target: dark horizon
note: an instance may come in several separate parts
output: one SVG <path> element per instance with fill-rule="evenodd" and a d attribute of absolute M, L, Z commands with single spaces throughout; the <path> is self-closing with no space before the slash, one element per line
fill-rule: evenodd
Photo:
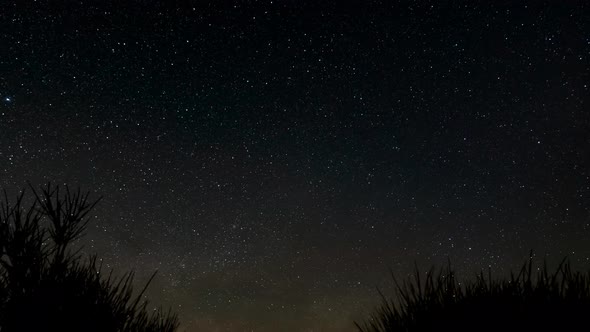
<path fill-rule="evenodd" d="M 584 1 L 531 3 L 493 2 L 398 2 L 337 5 L 274 0 L 232 5 L 190 2 L 148 4 L 141 1 L 61 4 L 43 1 L 0 4 L 0 187 L 13 194 L 30 184 L 66 184 L 105 198 L 96 208 L 86 236 L 80 244 L 120 273 L 135 267 L 141 284 L 157 269 L 159 274 L 147 291 L 152 303 L 178 311 L 184 331 L 355 331 L 353 321 L 362 318 L 380 301 L 374 287 L 390 288 L 389 269 L 401 277 L 412 274 L 415 262 L 424 269 L 451 261 L 465 276 L 489 267 L 498 275 L 520 266 L 530 250 L 554 263 L 568 255 L 574 267 L 588 270 L 590 223 L 590 10 Z"/>

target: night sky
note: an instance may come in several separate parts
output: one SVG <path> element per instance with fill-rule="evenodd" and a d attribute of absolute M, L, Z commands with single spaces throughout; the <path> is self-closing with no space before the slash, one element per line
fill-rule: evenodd
<path fill-rule="evenodd" d="M 490 267 L 499 275 L 523 262 L 530 250 L 554 260 L 568 255 L 576 266 L 589 267 L 590 246 L 590 7 L 582 1 L 527 2 L 499 1 L 394 1 L 330 4 L 326 1 L 216 1 L 210 4 L 199 1 L 18 1 L 0 3 L 0 186 L 10 191 L 50 181 L 92 191 L 94 197 L 103 196 L 81 245 L 104 258 L 107 267 L 122 272 L 134 267 L 141 283 L 157 268 L 159 274 L 149 290 L 151 303 L 178 311 L 185 331 L 353 331 L 352 321 L 366 315 L 379 300 L 375 285 L 386 289 L 390 283 L 389 268 L 400 277 L 411 273 L 415 262 L 426 268 L 451 260 L 466 275 Z"/>

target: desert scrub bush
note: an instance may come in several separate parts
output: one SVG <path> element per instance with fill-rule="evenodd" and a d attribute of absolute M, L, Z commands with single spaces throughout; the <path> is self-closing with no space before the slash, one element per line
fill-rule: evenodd
<path fill-rule="evenodd" d="M 32 188 L 32 199 L 29 205 L 24 203 L 25 191 L 21 192 L 12 204 L 4 191 L 4 200 L 0 205 L 0 331 L 175 331 L 178 326 L 177 316 L 169 311 L 165 314 L 161 310 L 149 311 L 147 301 L 142 300 L 145 291 L 155 274 L 139 293 L 134 294 L 132 282 L 134 275 L 132 271 L 114 279 L 112 271 L 105 273 L 95 255 L 83 260 L 78 251 L 73 250 L 72 243 L 83 235 L 89 220 L 88 215 L 99 200 L 90 201 L 89 193 L 75 192 L 48 184 L 38 191 Z"/>
<path fill-rule="evenodd" d="M 489 270 L 486 277 L 483 272 L 473 279 L 459 282 L 450 264 L 436 272 L 432 268 L 423 278 L 417 268 L 412 277 L 400 283 L 392 275 L 396 291 L 391 298 L 386 297 L 380 290 L 381 304 L 364 322 L 354 322 L 360 332 L 417 331 L 556 331 L 588 329 L 590 325 L 590 274 L 572 271 L 571 265 L 566 258 L 560 263 L 556 270 L 550 273 L 545 262 L 538 268 L 533 267 L 532 254 L 517 274 L 511 272 L 509 278 L 494 279 Z"/>

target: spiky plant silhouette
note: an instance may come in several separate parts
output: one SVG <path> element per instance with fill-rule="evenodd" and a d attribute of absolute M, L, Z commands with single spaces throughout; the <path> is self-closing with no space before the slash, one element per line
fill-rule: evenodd
<path fill-rule="evenodd" d="M 362 323 L 354 322 L 360 332 L 422 331 L 558 331 L 586 329 L 590 326 L 588 316 L 590 312 L 590 273 L 573 272 L 568 260 L 564 259 L 554 273 L 549 273 L 546 262 L 533 273 L 532 253 L 528 262 L 524 263 L 518 274 L 511 273 L 508 279 L 493 279 L 490 270 L 487 277 L 483 272 L 472 281 L 458 282 L 450 264 L 436 273 L 432 268 L 423 279 L 417 267 L 413 277 L 400 283 L 393 277 L 397 289 L 393 298 L 388 298 L 379 291 L 383 303 Z"/>
<path fill-rule="evenodd" d="M 91 201 L 88 194 L 48 184 L 38 191 L 31 187 L 33 195 L 32 202 L 25 207 L 25 191 L 20 192 L 14 203 L 10 203 L 8 195 L 4 191 L 4 202 L 0 203 L 0 331 L 155 331 L 175 331 L 178 326 L 177 316 L 169 311 L 165 314 L 160 310 L 148 311 L 147 301 L 141 299 L 154 274 L 139 293 L 133 294 L 133 271 L 126 273 L 116 279 L 111 271 L 105 274 L 96 256 L 83 259 L 78 251 L 73 250 L 72 243 L 83 235 L 89 220 L 88 215 L 100 199 Z"/>

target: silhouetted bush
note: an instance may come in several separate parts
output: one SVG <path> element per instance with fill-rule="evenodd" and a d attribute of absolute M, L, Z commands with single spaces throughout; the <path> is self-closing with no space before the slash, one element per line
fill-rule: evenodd
<path fill-rule="evenodd" d="M 149 313 L 146 301 L 140 300 L 154 275 L 141 291 L 134 296 L 132 284 L 134 273 L 130 271 L 119 278 L 114 278 L 112 272 L 104 274 L 95 255 L 85 261 L 76 251 L 72 251 L 71 244 L 83 234 L 88 222 L 88 214 L 99 201 L 89 201 L 89 193 L 71 192 L 67 187 L 60 192 L 60 188 L 47 185 L 38 192 L 33 189 L 32 203 L 25 208 L 23 191 L 12 205 L 4 192 L 4 202 L 0 204 L 0 332 L 21 331 L 175 331 L 178 326 L 177 316 L 169 312 L 165 314 L 158 310 Z"/>
<path fill-rule="evenodd" d="M 511 273 L 510 278 L 494 280 L 490 271 L 487 277 L 482 273 L 472 281 L 458 282 L 450 265 L 436 273 L 432 270 L 422 279 L 417 268 L 413 277 L 400 284 L 394 279 L 396 290 L 394 299 L 388 299 L 380 292 L 382 303 L 368 319 L 361 323 L 355 323 L 360 332 L 411 331 L 550 331 L 585 330 L 589 327 L 590 299 L 590 273 L 572 272 L 570 263 L 564 259 L 553 274 L 548 272 L 546 263 L 533 273 L 532 256 L 528 263 L 524 264 L 518 275 Z"/>

